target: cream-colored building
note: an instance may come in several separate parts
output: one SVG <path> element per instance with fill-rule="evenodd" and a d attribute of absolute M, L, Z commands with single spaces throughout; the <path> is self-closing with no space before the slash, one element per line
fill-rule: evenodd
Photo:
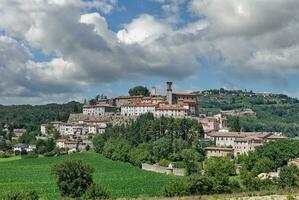
<path fill-rule="evenodd" d="M 152 113 L 154 114 L 156 109 L 156 105 L 151 103 L 148 103 L 137 102 L 133 103 L 129 103 L 131 104 L 121 106 L 121 115 L 126 116 L 139 116 L 148 113 Z"/>
<path fill-rule="evenodd" d="M 241 154 L 246 154 L 251 151 L 254 151 L 257 147 L 262 145 L 267 142 L 277 140 L 284 139 L 288 138 L 286 137 L 276 133 L 266 132 L 216 132 L 212 133 L 208 133 L 210 140 L 214 141 L 216 146 L 219 147 L 229 147 L 233 149 L 234 151 L 234 155 L 237 156 Z"/>
<path fill-rule="evenodd" d="M 160 105 L 160 106 L 156 108 L 155 115 L 157 117 L 163 117 L 161 116 L 168 117 L 184 117 L 188 115 L 188 109 L 175 105 Z"/>
<path fill-rule="evenodd" d="M 108 113 L 113 113 L 115 111 L 115 107 L 111 105 L 107 104 L 99 104 L 95 105 L 84 105 L 83 108 L 83 114 L 86 115 L 91 115 L 95 116 L 104 115 Z"/>
<path fill-rule="evenodd" d="M 229 155 L 233 155 L 234 151 L 234 149 L 233 148 L 221 147 L 207 147 L 206 149 L 205 147 L 206 153 L 206 155 L 208 158 L 213 157 L 224 157 Z"/>
<path fill-rule="evenodd" d="M 234 155 L 237 156 L 243 154 L 249 154 L 247 153 L 253 151 L 257 148 L 256 147 L 263 145 L 265 141 L 261 138 L 253 137 L 247 137 L 245 138 L 239 138 L 234 141 Z"/>

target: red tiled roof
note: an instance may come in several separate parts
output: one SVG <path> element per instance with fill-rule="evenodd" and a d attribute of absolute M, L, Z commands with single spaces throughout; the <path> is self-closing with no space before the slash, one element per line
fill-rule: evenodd
<path fill-rule="evenodd" d="M 188 109 L 181 107 L 169 105 L 161 105 L 155 110 L 188 110 Z"/>
<path fill-rule="evenodd" d="M 196 94 L 186 93 L 173 93 L 173 95 L 182 96 L 192 96 L 196 97 Z"/>
<path fill-rule="evenodd" d="M 121 96 L 114 98 L 117 99 L 131 99 L 138 98 L 142 98 L 145 96 L 141 95 L 136 95 L 138 96 Z"/>
<path fill-rule="evenodd" d="M 214 150 L 221 151 L 234 151 L 233 148 L 221 147 L 206 147 L 205 149 L 209 151 L 209 150 L 213 150 L 212 151 Z"/>

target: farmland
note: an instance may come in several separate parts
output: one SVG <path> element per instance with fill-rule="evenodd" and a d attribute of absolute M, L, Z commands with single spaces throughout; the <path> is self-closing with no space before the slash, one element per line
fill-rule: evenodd
<path fill-rule="evenodd" d="M 100 183 L 110 189 L 114 197 L 127 197 L 150 196 L 158 196 L 163 185 L 177 178 L 176 177 L 153 173 L 144 171 L 127 163 L 112 161 L 94 153 L 79 153 L 81 154 L 76 154 L 58 157 L 25 159 L 2 162 L 0 162 L 0 197 L 12 191 L 27 190 L 36 190 L 43 199 L 57 199 L 59 192 L 55 182 L 55 177 L 51 176 L 50 167 L 54 164 L 60 162 L 66 158 L 79 158 L 91 165 L 95 168 L 94 178 L 95 182 Z"/>

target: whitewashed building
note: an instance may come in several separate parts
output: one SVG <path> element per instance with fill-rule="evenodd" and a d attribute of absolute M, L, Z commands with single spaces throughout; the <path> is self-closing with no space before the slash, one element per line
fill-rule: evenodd
<path fill-rule="evenodd" d="M 121 115 L 126 116 L 139 116 L 147 113 L 151 113 L 155 114 L 156 106 L 155 104 L 139 102 L 135 102 L 137 103 L 133 103 L 126 105 L 121 106 Z"/>
<path fill-rule="evenodd" d="M 156 109 L 155 116 L 158 117 L 163 117 L 161 116 L 168 117 L 184 117 L 188 115 L 188 109 L 175 105 L 161 105 L 157 108 Z"/>
<path fill-rule="evenodd" d="M 111 105 L 107 104 L 99 104 L 95 105 L 84 105 L 83 108 L 83 114 L 86 115 L 90 115 L 95 116 L 104 115 L 108 113 L 113 113 L 115 111 L 115 107 Z"/>

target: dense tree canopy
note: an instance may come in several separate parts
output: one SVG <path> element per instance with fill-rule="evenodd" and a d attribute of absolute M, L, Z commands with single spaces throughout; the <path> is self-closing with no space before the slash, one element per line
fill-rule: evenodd
<path fill-rule="evenodd" d="M 17 128 L 23 128 L 27 129 L 27 132 L 38 131 L 40 130 L 40 125 L 48 123 L 55 120 L 60 121 L 67 121 L 68 117 L 69 117 L 70 113 L 82 113 L 82 104 L 75 102 L 70 102 L 66 104 L 56 104 L 38 105 L 34 106 L 30 105 L 20 105 L 4 106 L 0 105 L 0 128 L 4 127 L 5 124 L 9 125 L 10 129 Z"/>
<path fill-rule="evenodd" d="M 129 93 L 130 96 L 134 96 L 138 95 L 149 96 L 150 94 L 149 89 L 148 91 L 147 87 L 141 86 L 137 86 L 135 87 L 130 89 L 128 93 Z"/>

